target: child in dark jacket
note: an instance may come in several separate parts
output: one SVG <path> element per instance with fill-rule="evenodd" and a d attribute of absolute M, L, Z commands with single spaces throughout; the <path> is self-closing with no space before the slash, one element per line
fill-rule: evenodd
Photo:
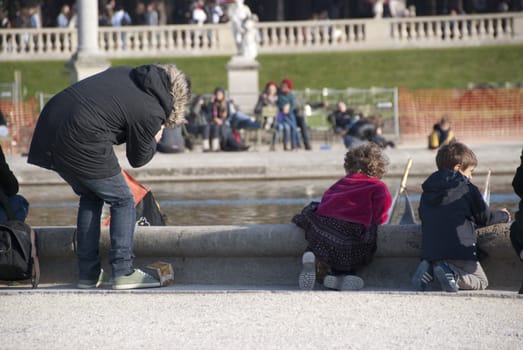
<path fill-rule="evenodd" d="M 521 161 L 520 165 L 517 169 L 514 177 L 512 183 L 513 188 L 516 194 L 520 197 L 519 208 L 515 215 L 515 220 L 512 224 L 510 228 L 510 238 L 513 246 L 517 254 L 521 261 L 523 261 L 523 149 L 520 157 Z M 523 294 L 523 282 L 520 288 L 519 294 Z"/>
<path fill-rule="evenodd" d="M 435 275 L 441 285 L 442 289 L 448 292 L 456 292 L 460 289 L 477 290 L 485 289 L 488 284 L 487 278 L 478 260 L 476 228 L 506 222 L 510 220 L 510 213 L 505 209 L 494 211 L 488 207 L 477 187 L 470 182 L 474 170 L 477 165 L 477 160 L 475 155 L 464 143 L 452 142 L 441 147 L 436 156 L 437 171 L 430 175 L 422 185 L 423 192 L 420 200 L 419 213 L 422 224 L 422 243 L 421 254 L 422 260 L 412 278 L 414 289 L 424 291 Z"/>
<path fill-rule="evenodd" d="M 363 288 L 364 282 L 360 277 L 355 275 L 357 269 L 371 262 L 377 247 L 377 227 L 387 221 L 388 213 L 392 200 L 386 184 L 380 180 L 384 174 L 388 160 L 376 144 L 367 144 L 359 147 L 352 148 L 346 153 L 344 167 L 347 175 L 339 180 L 328 189 L 323 195 L 320 203 L 314 202 L 308 205 L 302 212 L 293 218 L 294 223 L 305 230 L 305 237 L 308 242 L 308 250 L 302 256 L 303 269 L 299 277 L 299 287 L 304 290 L 313 290 L 316 280 L 316 271 L 317 263 L 325 265 L 330 269 L 330 273 L 324 278 L 323 285 L 328 288 L 338 290 L 355 290 Z"/>

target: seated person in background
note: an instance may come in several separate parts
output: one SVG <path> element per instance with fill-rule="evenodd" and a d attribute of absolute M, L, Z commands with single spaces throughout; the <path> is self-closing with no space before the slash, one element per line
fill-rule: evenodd
<path fill-rule="evenodd" d="M 197 95 L 193 100 L 191 104 L 187 118 L 188 123 L 186 126 L 187 131 L 192 135 L 196 136 L 201 135 L 202 141 L 202 147 L 204 152 L 207 152 L 211 150 L 210 145 L 210 128 L 209 115 L 206 110 L 205 101 L 204 97 L 201 95 Z M 191 145 L 192 150 L 192 142 Z"/>
<path fill-rule="evenodd" d="M 221 87 L 215 87 L 214 94 L 211 102 L 216 105 L 220 105 L 226 108 L 227 112 L 227 117 L 230 127 L 235 130 L 246 129 L 255 129 L 260 128 L 260 123 L 256 121 L 250 116 L 240 111 L 238 107 L 231 101 L 226 99 L 225 94 L 225 90 Z"/>
<path fill-rule="evenodd" d="M 347 141 L 350 141 L 350 145 L 347 147 L 352 147 L 360 145 L 363 143 L 371 142 L 376 144 L 382 148 L 386 148 L 388 146 L 395 147 L 394 142 L 385 139 L 382 134 L 382 122 L 380 116 L 371 116 L 367 117 L 355 117 L 355 122 L 351 126 L 348 133 L 351 138 Z"/>
<path fill-rule="evenodd" d="M 412 278 L 412 282 L 415 289 L 421 291 L 425 290 L 430 282 L 436 277 L 444 291 L 451 292 L 456 292 L 460 289 L 475 290 L 484 290 L 488 284 L 487 277 L 478 260 L 478 254 L 476 228 L 510 221 L 510 213 L 505 209 L 493 211 L 489 208 L 477 187 L 470 182 L 472 174 L 478 163 L 475 154 L 464 143 L 452 142 L 439 148 L 436 157 L 437 171 L 430 175 L 422 185 L 422 193 L 419 205 L 419 214 L 421 221 L 422 234 L 421 261 Z"/>
<path fill-rule="evenodd" d="M 451 127 L 450 121 L 448 116 L 443 116 L 440 121 L 433 126 L 433 130 L 429 136 L 428 143 L 428 149 L 436 149 L 442 146 L 442 145 L 447 144 L 451 141 L 454 140 L 454 136 Z"/>
<path fill-rule="evenodd" d="M 230 120 L 228 117 L 229 113 L 226 105 L 223 101 L 213 100 L 209 103 L 208 110 L 211 120 L 210 130 L 211 138 L 211 149 L 214 151 L 245 151 L 249 149 L 249 146 L 243 144 L 239 134 L 233 131 L 230 125 Z"/>
<path fill-rule="evenodd" d="M 323 195 L 320 203 L 313 202 L 303 209 L 302 213 L 294 216 L 292 221 L 305 231 L 305 237 L 308 243 L 308 249 L 302 256 L 302 270 L 299 276 L 299 287 L 304 290 L 313 290 L 317 278 L 317 262 L 325 265 L 331 270 L 323 280 L 324 287 L 337 290 L 354 290 L 363 288 L 364 281 L 355 274 L 358 269 L 370 263 L 377 249 L 377 238 L 378 226 L 386 223 L 392 200 L 386 184 L 380 180 L 385 173 L 388 161 L 382 150 L 375 144 L 371 143 L 350 149 L 346 152 L 344 164 L 346 175 L 331 186 Z"/>
<path fill-rule="evenodd" d="M 7 163 L 1 145 L 0 148 L 0 223 L 4 223 L 10 219 L 15 219 L 24 222 L 28 214 L 29 204 L 25 198 L 18 194 L 19 188 L 19 184 L 17 179 L 10 169 Z"/>
<path fill-rule="evenodd" d="M 265 86 L 263 93 L 261 93 L 254 109 L 255 114 L 258 120 L 263 120 L 263 128 L 268 130 L 272 127 L 275 118 L 278 111 L 278 87 L 275 82 L 269 81 Z"/>
<path fill-rule="evenodd" d="M 337 104 L 336 109 L 327 116 L 329 122 L 332 126 L 335 133 L 343 138 L 344 144 L 347 149 L 352 145 L 352 137 L 349 133 L 350 129 L 355 122 L 354 113 L 353 109 L 348 109 L 346 103 L 340 100 Z"/>

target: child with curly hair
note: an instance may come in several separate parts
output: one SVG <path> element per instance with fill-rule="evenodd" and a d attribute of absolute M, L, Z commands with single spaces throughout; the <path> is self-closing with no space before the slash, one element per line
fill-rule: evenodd
<path fill-rule="evenodd" d="M 302 257 L 302 270 L 299 276 L 299 287 L 304 290 L 313 290 L 316 281 L 317 267 L 323 264 L 330 270 L 323 280 L 323 284 L 326 288 L 338 290 L 355 290 L 363 288 L 364 280 L 354 274 L 357 269 L 371 262 L 377 247 L 377 227 L 386 222 L 392 201 L 390 193 L 386 185 L 381 179 L 385 173 L 388 160 L 378 145 L 371 143 L 349 149 L 345 156 L 344 168 L 347 174 L 330 187 L 323 195 L 320 203 L 313 202 L 303 209 L 302 213 L 294 216 L 292 220 L 295 224 L 305 230 L 305 237 L 308 242 L 308 248 Z"/>

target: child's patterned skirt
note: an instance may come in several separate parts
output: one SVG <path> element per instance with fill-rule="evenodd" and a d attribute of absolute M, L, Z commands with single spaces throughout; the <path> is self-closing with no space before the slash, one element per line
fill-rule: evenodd
<path fill-rule="evenodd" d="M 292 220 L 295 224 L 305 230 L 305 237 L 308 242 L 309 249 L 315 254 L 318 260 L 326 264 L 333 270 L 340 272 L 351 272 L 369 263 L 372 259 L 377 248 L 377 226 L 373 226 L 367 231 L 363 225 L 328 217 L 317 215 L 315 212 L 318 202 L 312 202 L 303 209 L 301 214 L 295 215 Z"/>

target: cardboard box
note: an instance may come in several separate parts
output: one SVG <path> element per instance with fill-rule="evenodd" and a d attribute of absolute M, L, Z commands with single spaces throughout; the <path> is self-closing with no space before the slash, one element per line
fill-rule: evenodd
<path fill-rule="evenodd" d="M 160 282 L 161 286 L 165 286 L 170 285 L 174 283 L 174 273 L 172 265 L 170 263 L 158 261 L 147 266 L 147 269 L 152 270 L 153 274 Z"/>

